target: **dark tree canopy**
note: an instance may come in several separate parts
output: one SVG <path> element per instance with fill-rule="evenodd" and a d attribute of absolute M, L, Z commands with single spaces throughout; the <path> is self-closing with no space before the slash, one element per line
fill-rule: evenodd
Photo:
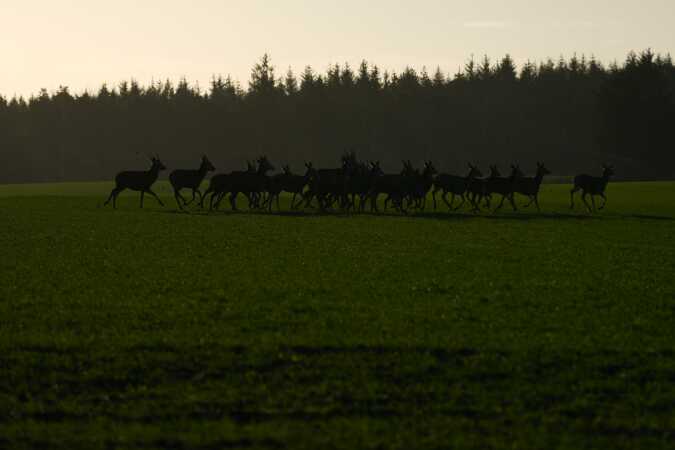
<path fill-rule="evenodd" d="M 449 77 L 438 68 L 430 72 L 408 68 L 400 73 L 383 72 L 364 60 L 356 69 L 346 65 L 332 65 L 323 75 L 308 66 L 297 77 L 290 68 L 279 77 L 267 54 L 253 67 L 246 91 L 230 78 L 214 77 L 206 92 L 182 79 L 176 85 L 168 81 L 142 86 L 133 79 L 112 87 L 104 85 L 95 93 L 74 94 L 65 86 L 50 94 L 45 89 L 28 99 L 0 97 L 0 183 L 12 182 L 109 179 L 121 168 L 146 166 L 139 153 L 159 154 L 169 168 L 197 166 L 201 154 L 208 154 L 220 171 L 241 169 L 246 160 L 265 152 L 273 161 L 299 168 L 306 159 L 320 166 L 335 165 L 343 151 L 354 148 L 362 159 L 379 159 L 385 169 L 396 170 L 401 159 L 431 159 L 443 171 L 464 172 L 468 160 L 478 164 L 519 162 L 523 167 L 534 167 L 535 161 L 542 160 L 558 175 L 597 170 L 601 162 L 612 162 L 622 177 L 675 177 L 675 156 L 670 132 L 675 123 L 675 70 L 671 57 L 649 51 L 629 54 L 625 62 L 605 67 L 594 58 L 579 57 L 524 64 L 519 71 L 509 54 L 496 62 L 487 57 L 469 60 L 461 72 Z"/>

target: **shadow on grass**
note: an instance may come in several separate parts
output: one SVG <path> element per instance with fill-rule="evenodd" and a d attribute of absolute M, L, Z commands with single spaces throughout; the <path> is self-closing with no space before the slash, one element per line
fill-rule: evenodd
<path fill-rule="evenodd" d="M 476 219 L 482 219 L 503 221 L 578 220 L 582 221 L 593 220 L 636 219 L 643 220 L 675 221 L 675 217 L 643 214 L 626 214 L 616 213 L 594 214 L 574 212 L 509 212 L 492 212 L 482 211 L 478 213 L 463 211 L 410 212 L 406 214 L 392 211 L 369 212 L 345 212 L 337 210 L 320 211 L 316 210 L 299 210 L 271 211 L 242 209 L 237 211 L 229 210 L 174 210 L 153 210 L 152 212 L 163 214 L 206 216 L 211 217 L 244 215 L 284 217 L 289 218 L 304 218 L 327 217 L 341 218 L 364 217 L 376 217 L 410 219 L 420 219 L 450 221 L 458 221 Z"/>

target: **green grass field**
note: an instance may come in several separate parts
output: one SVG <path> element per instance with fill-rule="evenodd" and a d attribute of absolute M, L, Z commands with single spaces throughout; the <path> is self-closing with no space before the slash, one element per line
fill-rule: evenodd
<path fill-rule="evenodd" d="M 675 431 L 675 183 L 610 183 L 607 210 L 593 215 L 568 209 L 570 185 L 543 185 L 542 211 L 476 215 L 445 212 L 399 215 L 216 213 L 178 213 L 165 184 L 156 189 L 166 200 L 166 209 L 147 197 L 145 210 L 138 209 L 138 194 L 120 196 L 118 211 L 99 207 L 112 186 L 107 183 L 0 186 L 0 448 L 308 448 L 382 449 L 501 448 L 674 448 Z"/>

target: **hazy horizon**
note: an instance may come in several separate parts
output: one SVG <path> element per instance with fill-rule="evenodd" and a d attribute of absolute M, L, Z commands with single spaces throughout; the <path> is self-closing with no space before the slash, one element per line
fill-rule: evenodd
<path fill-rule="evenodd" d="M 495 0 L 475 2 L 470 5 L 434 0 L 410 7 L 409 3 L 372 1 L 368 4 L 347 0 L 338 4 L 318 5 L 308 1 L 292 0 L 280 4 L 252 1 L 245 4 L 208 0 L 186 7 L 176 0 L 150 1 L 138 4 L 130 0 L 120 0 L 114 3 L 65 0 L 57 3 L 27 0 L 19 4 L 0 6 L 5 28 L 0 50 L 4 62 L 0 77 L 0 94 L 10 99 L 13 95 L 28 97 L 43 88 L 51 92 L 62 86 L 68 86 L 72 92 L 95 91 L 104 83 L 113 86 L 124 80 L 134 79 L 145 86 L 153 80 L 178 80 L 183 77 L 206 90 L 213 75 L 230 75 L 246 89 L 252 66 L 267 52 L 280 77 L 291 67 L 297 76 L 308 64 L 321 74 L 331 65 L 348 63 L 355 68 L 364 59 L 385 70 L 400 72 L 407 66 L 432 72 L 438 67 L 452 76 L 473 56 L 478 60 L 485 54 L 495 61 L 509 53 L 519 66 L 527 60 L 535 61 L 580 55 L 593 56 L 605 64 L 623 61 L 629 51 L 650 48 L 665 55 L 675 48 L 675 31 L 670 23 L 675 14 L 675 1 L 647 0 L 639 4 L 625 0 L 588 2 L 572 0 L 563 3 L 546 1 L 533 6 L 529 1 L 518 0 L 507 3 Z"/>

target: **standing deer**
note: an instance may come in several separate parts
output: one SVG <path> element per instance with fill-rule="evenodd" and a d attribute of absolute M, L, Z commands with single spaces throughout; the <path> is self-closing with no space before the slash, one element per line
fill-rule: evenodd
<path fill-rule="evenodd" d="M 437 208 L 436 193 L 442 190 L 442 199 L 451 211 L 452 210 L 456 195 L 461 198 L 461 202 L 454 210 L 460 209 L 464 204 L 466 200 L 465 194 L 472 180 L 482 176 L 481 170 L 469 163 L 469 174 L 465 177 L 443 173 L 438 175 L 434 181 L 434 186 L 432 195 L 434 210 Z M 448 193 L 452 194 L 451 202 L 448 202 L 447 197 Z"/>
<path fill-rule="evenodd" d="M 551 173 L 544 165 L 543 163 L 537 162 L 537 171 L 535 177 L 521 177 L 516 179 L 515 191 L 518 193 L 529 197 L 530 202 L 526 205 L 524 205 L 525 208 L 529 207 L 533 202 L 539 212 L 540 210 L 538 200 L 538 196 L 541 184 L 543 180 L 544 176 Z M 515 170 L 515 165 L 511 167 Z"/>
<path fill-rule="evenodd" d="M 172 171 L 169 177 L 169 179 L 174 191 L 174 196 L 179 207 L 181 209 L 194 201 L 196 194 L 199 194 L 200 202 L 201 204 L 202 196 L 199 187 L 208 172 L 216 169 L 215 168 L 206 156 L 203 155 L 199 169 L 195 170 L 186 170 L 180 169 Z M 184 188 L 192 189 L 192 198 L 189 203 L 185 199 L 179 192 Z"/>
<path fill-rule="evenodd" d="M 143 208 L 144 196 L 146 192 L 155 197 L 161 206 L 165 206 L 157 195 L 150 188 L 158 178 L 159 172 L 166 169 L 158 157 L 150 157 L 152 165 L 148 171 L 124 171 L 117 174 L 115 178 L 116 185 L 110 194 L 103 206 L 107 206 L 112 199 L 114 208 L 116 209 L 116 200 L 118 195 L 126 189 L 129 189 L 141 192 L 140 203 L 140 207 Z"/>
<path fill-rule="evenodd" d="M 582 190 L 582 199 L 588 209 L 589 213 L 596 209 L 594 197 L 599 194 L 603 199 L 603 203 L 599 208 L 601 211 L 605 207 L 607 200 L 605 194 L 605 190 L 611 176 L 614 175 L 614 166 L 603 164 L 603 173 L 601 177 L 596 177 L 584 174 L 575 176 L 574 181 L 574 188 L 570 191 L 571 201 L 570 209 L 574 209 L 574 195 L 577 191 Z M 590 193 L 593 207 L 588 204 L 586 197 Z"/>

